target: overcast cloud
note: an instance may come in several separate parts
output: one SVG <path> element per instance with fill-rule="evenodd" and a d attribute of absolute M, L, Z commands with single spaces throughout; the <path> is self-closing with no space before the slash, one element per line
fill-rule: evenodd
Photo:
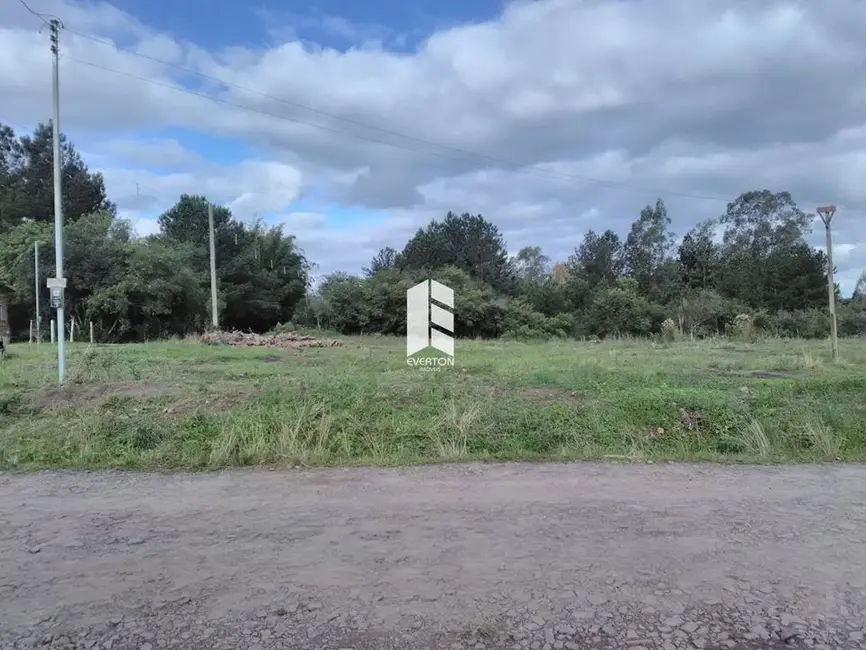
<path fill-rule="evenodd" d="M 748 189 L 789 190 L 804 211 L 831 202 L 840 206 L 834 227 L 840 281 L 847 294 L 866 265 L 866 76 L 866 4 L 859 0 L 796 1 L 548 0 L 512 3 L 493 21 L 435 32 L 411 54 L 389 52 L 371 38 L 392 31 L 326 17 L 344 38 L 363 35 L 365 46 L 342 52 L 295 41 L 292 18 L 270 16 L 268 47 L 253 50 L 227 42 L 222 51 L 207 51 L 154 30 L 106 3 L 33 0 L 34 8 L 61 16 L 67 27 L 256 91 L 259 95 L 216 84 L 67 32 L 62 33 L 62 129 L 71 134 L 92 168 L 104 171 L 112 200 L 147 233 L 154 224 L 141 218 L 167 209 L 182 191 L 202 193 L 231 207 L 240 218 L 268 215 L 289 227 L 321 271 L 358 271 L 382 245 L 400 247 L 416 228 L 447 210 L 480 212 L 500 225 L 512 251 L 536 243 L 557 260 L 566 257 L 588 228 L 612 228 L 623 234 L 643 206 L 661 196 L 680 235 L 703 218 L 724 212 L 725 201 Z M 16 1 L 0 2 L 0 120 L 29 129 L 50 110 L 50 66 L 46 34 Z M 139 140 L 137 132 L 178 126 L 240 141 L 260 151 L 258 158 L 218 164 L 168 138 Z M 293 201 L 311 195 L 326 203 L 370 209 L 371 218 L 339 227 L 325 214 L 294 214 Z M 344 122 L 264 96 L 280 97 L 377 128 Z M 228 103 L 210 101 L 136 78 L 192 89 Z M 130 74 L 123 76 L 83 64 L 83 60 Z"/>

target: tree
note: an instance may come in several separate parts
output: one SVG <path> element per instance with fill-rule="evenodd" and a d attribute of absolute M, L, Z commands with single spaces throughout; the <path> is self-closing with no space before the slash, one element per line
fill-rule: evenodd
<path fill-rule="evenodd" d="M 460 268 L 449 266 L 441 269 L 434 274 L 432 278 L 452 288 L 455 294 L 455 335 L 464 338 L 494 338 L 500 336 L 503 331 L 505 313 L 508 301 L 491 286 Z"/>
<path fill-rule="evenodd" d="M 663 313 L 640 293 L 636 282 L 631 278 L 621 278 L 610 286 L 606 285 L 595 295 L 589 311 L 589 332 L 601 337 L 633 334 L 646 336 L 657 329 L 663 318 Z"/>
<path fill-rule="evenodd" d="M 97 323 L 101 340 L 115 340 L 120 342 L 159 338 L 200 332 L 206 324 L 209 312 L 209 295 L 190 265 L 192 252 L 191 247 L 175 245 L 155 239 L 136 242 L 130 247 L 125 270 L 113 283 L 101 285 L 87 300 L 87 306 L 93 320 Z"/>
<path fill-rule="evenodd" d="M 744 307 L 730 301 L 714 291 L 706 289 L 702 289 L 692 292 L 684 297 L 676 308 L 676 314 L 681 328 L 690 334 L 690 338 L 707 333 L 719 333 L 724 331 L 727 323 L 744 310 Z"/>
<path fill-rule="evenodd" d="M 365 281 L 363 302 L 365 307 L 365 319 L 367 328 L 373 331 L 391 335 L 406 335 L 406 291 L 424 279 L 422 272 L 401 271 L 392 267 L 382 267 Z"/>
<path fill-rule="evenodd" d="M 720 219 L 720 224 L 725 227 L 723 238 L 725 244 L 732 247 L 749 250 L 759 255 L 767 254 L 772 248 L 788 246 L 800 242 L 810 230 L 811 217 L 799 209 L 788 192 L 773 193 L 765 190 L 745 192 L 734 201 L 728 204 L 726 212 Z"/>
<path fill-rule="evenodd" d="M 177 203 L 158 218 L 161 232 L 165 237 L 177 242 L 209 247 L 209 223 L 208 208 L 209 202 L 205 196 L 183 194 Z M 231 219 L 231 211 L 221 206 L 215 206 L 213 212 L 214 230 L 221 232 L 228 226 Z"/>
<path fill-rule="evenodd" d="M 592 229 L 585 234 L 581 244 L 569 258 L 567 264 L 566 292 L 569 300 L 577 309 L 586 310 L 593 301 L 596 292 L 613 283 L 621 276 L 623 265 L 623 248 L 619 237 L 612 230 L 607 230 L 600 236 Z"/>
<path fill-rule="evenodd" d="M 110 213 L 98 213 L 84 216 L 65 228 L 64 265 L 68 281 L 66 295 L 70 318 L 75 320 L 79 327 L 93 318 L 88 305 L 89 297 L 103 287 L 114 284 L 127 270 L 132 230 L 128 221 L 115 219 Z M 53 265 L 54 249 L 51 245 L 45 255 Z"/>
<path fill-rule="evenodd" d="M 540 246 L 528 246 L 521 249 L 516 256 L 514 261 L 517 278 L 522 282 L 537 285 L 550 275 L 551 271 L 550 262 L 550 258 L 544 255 Z"/>
<path fill-rule="evenodd" d="M 774 194 L 767 190 L 746 192 L 728 205 L 727 213 L 718 219 L 724 230 L 718 287 L 725 296 L 737 299 L 755 308 L 796 309 L 798 305 L 812 305 L 826 281 L 821 279 L 822 272 L 819 267 L 822 259 L 806 243 L 805 236 L 809 231 L 811 218 L 799 209 L 787 191 Z M 791 282 L 795 287 L 785 288 Z"/>
<path fill-rule="evenodd" d="M 330 308 L 330 319 L 329 326 L 344 334 L 357 334 L 362 332 L 367 324 L 367 315 L 365 311 L 364 294 L 364 284 L 360 278 L 344 273 L 334 273 L 326 277 L 319 289 L 318 293 L 328 304 Z"/>
<path fill-rule="evenodd" d="M 399 259 L 399 268 L 404 269 L 425 269 L 429 271 L 453 265 L 497 290 L 509 292 L 514 289 L 514 274 L 508 256 L 505 241 L 495 225 L 487 221 L 480 215 L 463 214 L 459 216 L 450 211 L 442 222 L 433 220 L 426 228 L 420 229 L 407 244 Z"/>
<path fill-rule="evenodd" d="M 0 224 L 7 228 L 28 219 L 46 222 L 54 221 L 53 146 L 53 136 L 51 123 L 45 124 L 40 123 L 32 136 L 23 136 L 15 143 L 14 134 L 9 127 L 0 125 L 0 214 Z M 116 205 L 107 199 L 103 176 L 99 173 L 91 173 L 72 144 L 61 133 L 62 188 L 64 223 L 71 223 L 88 214 L 101 213 L 116 214 Z"/>
<path fill-rule="evenodd" d="M 24 154 L 20 141 L 16 138 L 13 129 L 6 125 L 0 124 L 0 232 L 4 232 L 15 225 L 19 221 L 15 207 L 16 196 L 20 186 L 19 179 L 20 170 L 25 166 Z"/>
<path fill-rule="evenodd" d="M 267 229 L 257 225 L 249 229 L 230 223 L 238 231 L 237 244 L 231 244 L 235 240 L 223 238 L 223 247 L 226 261 L 219 266 L 218 275 L 221 291 L 222 307 L 221 326 L 225 329 L 267 331 L 282 322 L 289 322 L 292 318 L 296 308 L 305 295 L 308 283 L 309 264 L 303 254 L 296 246 L 294 237 L 285 235 L 280 226 Z"/>
<path fill-rule="evenodd" d="M 852 301 L 860 303 L 866 302 L 866 270 L 859 276 L 852 295 Z"/>
<path fill-rule="evenodd" d="M 713 240 L 713 234 L 718 223 L 714 220 L 708 220 L 700 224 L 685 235 L 679 249 L 679 260 L 683 283 L 689 289 L 708 289 L 716 287 L 719 269 L 719 251 Z"/>
<path fill-rule="evenodd" d="M 620 237 L 610 230 L 606 230 L 600 237 L 595 231 L 591 230 L 585 234 L 583 241 L 575 253 L 569 260 L 570 271 L 574 274 L 582 275 L 593 289 L 602 283 L 611 284 L 621 276 L 624 267 L 623 248 Z"/>
<path fill-rule="evenodd" d="M 281 228 L 267 228 L 259 223 L 249 226 L 233 219 L 230 210 L 222 206 L 214 206 L 213 212 L 220 321 L 220 326 L 225 329 L 265 331 L 279 323 L 291 320 L 298 305 L 306 293 L 310 265 L 292 236 L 284 234 Z M 183 194 L 175 205 L 160 216 L 159 221 L 162 237 L 168 242 L 189 247 L 190 264 L 203 287 L 209 287 L 209 200 L 204 196 Z"/>
<path fill-rule="evenodd" d="M 670 222 L 663 200 L 658 199 L 654 207 L 646 206 L 641 212 L 639 217 L 632 225 L 623 249 L 623 260 L 626 273 L 636 280 L 639 290 L 647 295 L 656 296 L 660 293 L 664 280 L 660 275 L 671 250 L 673 235 L 669 232 Z"/>
<path fill-rule="evenodd" d="M 763 307 L 775 310 L 803 310 L 822 307 L 827 302 L 826 256 L 823 252 L 812 249 L 805 241 L 775 249 L 764 258 L 763 262 L 761 284 L 763 291 L 759 298 Z"/>
<path fill-rule="evenodd" d="M 390 247 L 386 247 L 381 249 L 372 260 L 369 267 L 363 269 L 365 275 L 369 277 L 375 275 L 379 270 L 393 268 L 397 267 L 399 255 L 396 250 Z"/>

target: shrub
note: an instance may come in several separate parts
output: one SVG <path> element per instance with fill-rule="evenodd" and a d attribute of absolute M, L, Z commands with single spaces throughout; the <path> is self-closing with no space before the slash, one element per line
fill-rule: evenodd
<path fill-rule="evenodd" d="M 730 334 L 733 339 L 743 342 L 754 343 L 757 339 L 757 328 L 754 323 L 752 318 L 749 314 L 741 313 L 736 316 L 730 326 Z"/>
<path fill-rule="evenodd" d="M 824 338 L 829 336 L 830 328 L 829 316 L 826 310 L 810 309 L 811 310 L 787 311 L 780 311 L 771 316 L 767 316 L 764 329 L 776 336 L 791 338 Z"/>
<path fill-rule="evenodd" d="M 661 331 L 663 341 L 668 342 L 673 342 L 679 340 L 681 337 L 681 331 L 673 319 L 669 318 L 662 322 Z"/>
<path fill-rule="evenodd" d="M 504 337 L 514 339 L 543 339 L 568 337 L 572 333 L 574 326 L 574 317 L 570 314 L 559 314 L 555 316 L 547 316 L 533 309 L 531 305 L 520 298 L 509 302 L 504 318 Z"/>

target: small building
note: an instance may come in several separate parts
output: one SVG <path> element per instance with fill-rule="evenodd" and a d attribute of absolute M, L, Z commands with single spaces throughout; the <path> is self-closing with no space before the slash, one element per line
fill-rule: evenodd
<path fill-rule="evenodd" d="M 9 345 L 11 332 L 9 322 L 9 305 L 11 301 L 11 292 L 6 289 L 7 288 L 0 284 L 0 337 L 5 345 Z"/>

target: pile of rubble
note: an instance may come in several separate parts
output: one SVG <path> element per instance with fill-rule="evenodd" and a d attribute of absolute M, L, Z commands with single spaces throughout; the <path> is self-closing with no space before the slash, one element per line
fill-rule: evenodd
<path fill-rule="evenodd" d="M 296 333 L 282 333 L 262 335 L 237 331 L 231 332 L 208 332 L 202 335 L 200 341 L 207 345 L 228 345 L 238 347 L 257 347 L 291 349 L 318 347 L 331 347 L 343 345 L 343 341 L 338 339 L 317 339 L 313 337 Z"/>

